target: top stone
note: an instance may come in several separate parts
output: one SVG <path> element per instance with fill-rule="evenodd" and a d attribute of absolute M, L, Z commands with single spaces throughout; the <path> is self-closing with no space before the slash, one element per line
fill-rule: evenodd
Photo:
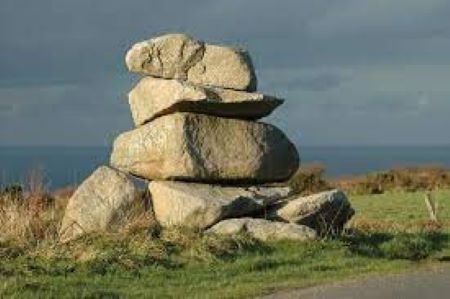
<path fill-rule="evenodd" d="M 169 79 L 177 79 L 191 82 L 196 84 L 210 86 L 240 90 L 255 91 L 257 86 L 257 80 L 250 57 L 245 50 L 224 46 L 210 45 L 194 39 L 188 35 L 184 34 L 167 34 L 134 44 L 127 52 L 125 60 L 129 71 L 142 74 Z"/>

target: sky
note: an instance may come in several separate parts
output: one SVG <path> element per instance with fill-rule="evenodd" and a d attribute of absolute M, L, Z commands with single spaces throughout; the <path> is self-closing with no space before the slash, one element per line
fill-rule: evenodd
<path fill-rule="evenodd" d="M 185 32 L 207 42 L 243 47 L 249 50 L 257 73 L 259 91 L 285 98 L 285 103 L 264 121 L 277 125 L 298 145 L 417 145 L 450 144 L 450 0 L 271 0 L 177 0 L 152 1 L 146 0 L 38 0 L 0 0 L 0 146 L 23 145 L 109 146 L 120 132 L 133 128 L 126 95 L 140 77 L 127 72 L 124 63 L 124 54 L 133 43 L 169 32 Z"/>

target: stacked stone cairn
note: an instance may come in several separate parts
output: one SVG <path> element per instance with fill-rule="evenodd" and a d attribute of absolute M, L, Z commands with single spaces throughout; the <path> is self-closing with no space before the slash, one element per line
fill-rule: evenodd
<path fill-rule="evenodd" d="M 338 190 L 302 197 L 293 195 L 290 188 L 271 184 L 288 180 L 300 166 L 297 149 L 277 127 L 258 121 L 283 103 L 281 99 L 256 92 L 257 81 L 249 54 L 244 50 L 204 43 L 184 34 L 169 34 L 134 44 L 125 56 L 129 71 L 144 75 L 128 95 L 131 113 L 136 128 L 118 136 L 114 143 L 111 158 L 111 166 L 101 166 L 83 182 L 69 200 L 60 233 L 60 240 L 65 243 L 86 233 L 100 231 L 116 231 L 125 225 L 138 190 L 129 176 L 138 177 L 149 181 L 148 187 L 154 216 L 162 228 L 175 226 L 219 234 L 233 234 L 245 232 L 261 240 L 289 239 L 307 241 L 331 231 L 341 230 L 347 220 L 354 214 L 345 194 Z"/>

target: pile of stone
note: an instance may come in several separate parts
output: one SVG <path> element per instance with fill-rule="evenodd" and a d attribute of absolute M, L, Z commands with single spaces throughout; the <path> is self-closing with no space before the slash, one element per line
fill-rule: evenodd
<path fill-rule="evenodd" d="M 126 224 L 126 219 L 138 191 L 128 176 L 134 176 L 150 181 L 148 188 L 155 217 L 162 227 L 178 226 L 220 234 L 232 234 L 244 231 L 258 239 L 283 239 L 310 240 L 329 230 L 341 229 L 353 212 L 345 195 L 336 190 L 305 198 L 293 196 L 289 187 L 270 187 L 270 183 L 287 181 L 299 167 L 299 158 L 296 148 L 278 128 L 257 120 L 270 114 L 284 100 L 256 92 L 257 81 L 251 59 L 245 50 L 208 44 L 184 34 L 169 34 L 135 44 L 126 54 L 126 65 L 130 71 L 144 76 L 128 94 L 132 117 L 136 128 L 118 136 L 114 143 L 111 158 L 111 167 L 101 166 L 82 184 L 69 201 L 60 232 L 62 242 L 92 231 L 114 231 Z"/>

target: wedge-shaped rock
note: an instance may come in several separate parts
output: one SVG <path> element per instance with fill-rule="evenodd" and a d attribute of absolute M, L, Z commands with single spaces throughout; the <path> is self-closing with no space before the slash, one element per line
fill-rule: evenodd
<path fill-rule="evenodd" d="M 268 124 L 189 113 L 175 113 L 158 118 L 151 122 L 132 131 L 123 133 L 115 140 L 111 157 L 111 164 L 119 169 L 137 176 L 151 180 L 171 180 L 192 181 L 208 183 L 220 182 L 251 183 L 282 181 L 290 177 L 299 166 L 299 158 L 295 147 L 278 128 Z"/>
<path fill-rule="evenodd" d="M 251 93 L 227 89 L 209 87 L 209 88 L 178 80 L 171 80 L 149 77 L 144 77 L 133 89 L 128 96 L 134 123 L 138 126 L 155 119 L 156 117 L 177 112 L 193 112 L 225 117 L 255 120 L 268 115 L 278 106 L 282 104 L 283 100 L 257 93 Z"/>
<path fill-rule="evenodd" d="M 321 234 L 331 234 L 339 232 L 342 230 L 345 224 L 355 213 L 345 193 L 339 190 L 332 190 L 304 197 L 298 197 L 291 200 L 270 212 L 271 218 L 306 225 L 315 229 Z"/>
<path fill-rule="evenodd" d="M 125 59 L 128 69 L 132 72 L 163 78 L 186 80 L 196 84 L 206 85 L 241 90 L 255 91 L 257 83 L 255 74 L 251 60 L 247 52 L 241 49 L 206 44 L 202 41 L 198 41 L 185 34 L 168 34 L 137 43 L 131 47 L 127 53 Z"/>
<path fill-rule="evenodd" d="M 290 188 L 286 187 L 224 187 L 216 185 L 190 183 L 167 181 L 152 181 L 149 185 L 149 190 L 152 198 L 153 208 L 156 218 L 163 227 L 177 226 L 195 229 L 205 229 L 224 219 L 246 216 L 262 212 L 267 206 L 275 203 L 275 202 L 288 196 L 290 192 Z"/>
<path fill-rule="evenodd" d="M 113 231 L 124 225 L 127 218 L 128 209 L 135 199 L 137 191 L 133 183 L 126 175 L 106 166 L 101 166 L 79 186 L 68 202 L 60 231 L 60 242 L 66 242 L 76 238 L 86 233 L 101 231 Z"/>
<path fill-rule="evenodd" d="M 224 220 L 215 225 L 208 230 L 207 233 L 212 233 L 222 235 L 231 235 L 245 232 L 246 233 L 255 238 L 264 241 L 288 240 L 301 241 L 310 241 L 316 239 L 317 235 L 315 231 L 307 226 L 289 223 L 277 222 L 262 219 L 250 218 L 240 218 L 236 219 L 230 219 Z"/>

